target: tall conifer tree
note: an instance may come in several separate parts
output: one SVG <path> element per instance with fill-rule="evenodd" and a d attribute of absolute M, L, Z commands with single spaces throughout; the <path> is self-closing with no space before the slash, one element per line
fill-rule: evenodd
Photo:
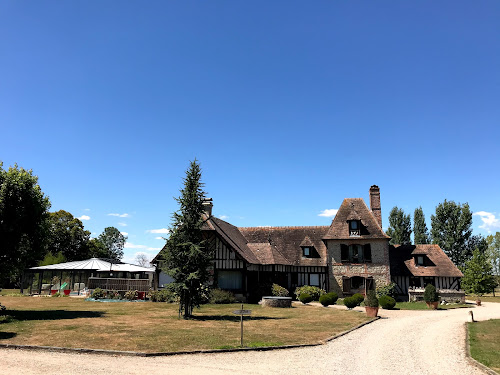
<path fill-rule="evenodd" d="M 180 298 L 179 313 L 186 319 L 191 316 L 194 307 L 198 307 L 203 301 L 203 287 L 209 279 L 209 267 L 213 258 L 213 254 L 207 242 L 203 238 L 202 227 L 204 222 L 203 218 L 205 194 L 201 180 L 201 169 L 196 160 L 191 162 L 184 179 L 184 188 L 180 190 L 181 196 L 175 200 L 179 203 L 179 210 L 173 214 L 173 218 L 170 230 L 170 235 L 162 252 L 163 263 L 162 270 L 172 277 L 174 281 L 171 286 Z"/>
<path fill-rule="evenodd" d="M 411 222 L 410 215 L 405 215 L 404 211 L 396 206 L 391 210 L 389 217 L 389 226 L 386 232 L 391 238 L 390 243 L 395 244 L 406 245 L 411 244 L 411 239 L 410 237 L 412 232 L 411 227 Z"/>
<path fill-rule="evenodd" d="M 415 209 L 414 216 L 414 224 L 413 228 L 414 238 L 414 242 L 417 246 L 417 244 L 430 244 L 430 239 L 428 229 L 425 222 L 425 219 L 422 207 L 418 207 L 420 208 Z"/>

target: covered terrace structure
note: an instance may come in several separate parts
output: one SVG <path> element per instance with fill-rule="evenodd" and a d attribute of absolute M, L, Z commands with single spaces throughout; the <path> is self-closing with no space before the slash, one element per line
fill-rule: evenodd
<path fill-rule="evenodd" d="M 139 292 L 147 292 L 152 286 L 155 269 L 143 267 L 115 260 L 98 258 L 93 258 L 86 260 L 69 262 L 37 267 L 33 267 L 25 271 L 23 285 L 27 285 L 30 294 L 54 294 L 58 291 L 68 295 L 79 295 L 85 290 L 92 290 L 96 288 L 112 291 L 125 292 L 129 290 L 136 290 Z"/>

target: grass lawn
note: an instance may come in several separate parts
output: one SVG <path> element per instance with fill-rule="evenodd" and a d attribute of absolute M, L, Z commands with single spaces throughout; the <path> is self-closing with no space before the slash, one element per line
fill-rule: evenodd
<path fill-rule="evenodd" d="M 471 356 L 478 361 L 496 371 L 500 373 L 500 319 L 492 320 L 473 323 L 468 323 Z"/>
<path fill-rule="evenodd" d="M 483 296 L 479 297 L 482 302 L 493 302 L 500 303 L 500 296 L 498 295 L 494 297 L 491 295 L 489 296 Z M 466 298 L 468 300 L 474 301 L 478 298 L 475 296 L 471 296 L 467 295 Z"/>
<path fill-rule="evenodd" d="M 395 309 L 406 310 L 431 310 L 426 304 L 425 302 L 397 302 L 395 308 Z M 468 307 L 472 307 L 475 305 L 469 304 L 450 304 L 448 305 L 438 305 L 438 310 L 442 310 L 459 308 Z"/>
<path fill-rule="evenodd" d="M 178 319 L 178 305 L 174 304 L 143 302 L 120 302 L 112 303 L 90 302 L 74 298 L 27 297 L 21 298 L 2 296 L 0 302 L 8 308 L 6 316 L 0 318 L 0 343 L 120 350 L 127 350 L 147 352 L 158 352 L 239 347 L 240 327 L 239 316 L 233 315 L 232 311 L 241 308 L 241 304 L 225 305 L 205 305 L 200 309 L 195 309 L 193 319 L 188 320 Z M 344 331 L 369 319 L 363 313 L 310 306 L 295 306 L 289 309 L 264 308 L 259 305 L 245 304 L 245 309 L 252 309 L 252 316 L 244 318 L 244 346 L 270 346 L 294 344 L 313 343 Z"/>

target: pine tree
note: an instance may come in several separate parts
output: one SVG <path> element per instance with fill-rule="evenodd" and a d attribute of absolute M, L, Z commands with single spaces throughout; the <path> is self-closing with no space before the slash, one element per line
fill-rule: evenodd
<path fill-rule="evenodd" d="M 427 225 L 426 227 L 425 219 L 423 211 L 421 207 L 415 209 L 414 216 L 414 224 L 413 228 L 414 238 L 414 244 L 429 244 L 430 240 Z"/>
<path fill-rule="evenodd" d="M 410 237 L 412 232 L 411 227 L 411 220 L 410 215 L 405 215 L 404 211 L 396 206 L 391 210 L 389 217 L 389 227 L 385 233 L 391 237 L 390 244 L 394 244 L 407 245 L 411 244 L 411 239 Z"/>
<path fill-rule="evenodd" d="M 209 278 L 209 267 L 213 258 L 213 254 L 208 244 L 203 238 L 202 228 L 203 224 L 203 203 L 205 195 L 201 181 L 201 169 L 196 160 L 191 162 L 184 179 L 184 188 L 180 190 L 181 196 L 175 200 L 179 203 L 179 210 L 173 214 L 173 218 L 170 230 L 170 235 L 162 252 L 162 257 L 164 261 L 161 266 L 162 270 L 172 277 L 175 281 L 170 285 L 180 298 L 179 313 L 186 319 L 191 316 L 194 307 L 198 307 L 203 301 L 203 289 Z"/>
<path fill-rule="evenodd" d="M 480 295 L 493 291 L 497 284 L 492 272 L 492 266 L 485 254 L 476 249 L 474 251 L 471 259 L 465 262 L 464 267 L 461 267 L 464 276 L 461 281 L 461 284 L 466 293 Z"/>

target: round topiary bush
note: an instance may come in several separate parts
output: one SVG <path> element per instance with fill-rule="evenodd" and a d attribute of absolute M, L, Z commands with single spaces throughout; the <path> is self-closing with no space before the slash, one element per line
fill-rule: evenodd
<path fill-rule="evenodd" d="M 379 298 L 379 302 L 380 306 L 384 309 L 392 309 L 395 307 L 396 303 L 395 299 L 387 295 L 384 295 Z"/>
<path fill-rule="evenodd" d="M 313 297 L 310 295 L 306 293 L 303 293 L 299 295 L 299 301 L 303 303 L 304 304 L 306 304 L 313 301 Z"/>
<path fill-rule="evenodd" d="M 358 293 L 357 293 L 352 296 L 352 298 L 354 298 L 357 302 L 357 306 L 358 306 L 363 302 L 365 298 L 362 294 Z"/>
<path fill-rule="evenodd" d="M 343 303 L 344 301 L 344 305 L 349 309 L 351 309 L 357 306 L 358 306 L 358 302 L 356 298 L 352 297 L 345 297 Z"/>
<path fill-rule="evenodd" d="M 336 302 L 338 298 L 338 296 L 335 292 L 331 292 L 320 296 L 319 302 L 324 306 L 334 305 Z"/>

